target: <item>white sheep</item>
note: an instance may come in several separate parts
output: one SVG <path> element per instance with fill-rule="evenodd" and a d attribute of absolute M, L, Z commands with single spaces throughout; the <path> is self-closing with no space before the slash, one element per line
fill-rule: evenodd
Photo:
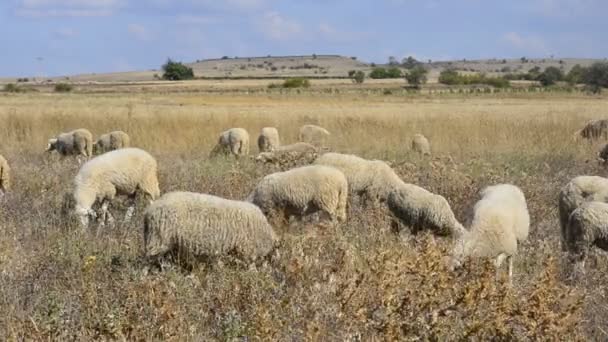
<path fill-rule="evenodd" d="M 280 146 L 280 141 L 279 134 L 278 130 L 274 127 L 263 127 L 257 141 L 259 150 L 259 152 L 269 152 L 274 150 Z"/>
<path fill-rule="evenodd" d="M 591 201 L 582 204 L 570 214 L 567 230 L 569 233 L 566 243 L 566 250 L 570 253 L 570 257 L 578 271 L 584 270 L 584 263 L 591 247 L 596 246 L 604 250 L 608 250 L 608 203 Z"/>
<path fill-rule="evenodd" d="M 315 160 L 314 164 L 331 166 L 336 168 L 343 172 L 348 181 L 349 187 L 349 191 L 352 196 L 356 195 L 361 196 L 368 200 L 375 201 L 386 201 L 390 192 L 396 187 L 404 183 L 389 165 L 385 162 L 378 160 L 367 160 L 354 155 L 335 153 L 325 153 Z"/>
<path fill-rule="evenodd" d="M 115 196 L 120 194 L 129 196 L 132 202 L 124 220 L 129 220 L 134 210 L 135 196 L 139 190 L 151 201 L 159 197 L 160 193 L 157 175 L 157 162 L 148 152 L 135 148 L 126 148 L 106 153 L 92 159 L 82 166 L 75 178 L 75 189 L 73 194 L 75 202 L 75 212 L 79 217 L 84 227 L 88 226 L 89 217 L 97 217 L 91 206 L 100 201 L 102 213 L 101 221 L 102 225 L 108 220 L 112 219 L 108 212 L 108 206 Z"/>
<path fill-rule="evenodd" d="M 11 180 L 10 176 L 11 174 L 11 170 L 9 166 L 8 162 L 1 154 L 0 156 L 0 198 L 2 198 L 6 192 L 10 189 Z"/>
<path fill-rule="evenodd" d="M 303 142 L 299 142 L 292 144 L 279 146 L 275 148 L 271 151 L 266 152 L 262 152 L 258 154 L 255 159 L 260 162 L 271 163 L 280 161 L 291 160 L 295 160 L 303 158 L 309 156 L 313 157 L 316 156 L 317 148 L 313 145 Z"/>
<path fill-rule="evenodd" d="M 601 138 L 608 139 L 608 119 L 602 119 L 598 120 L 591 120 L 587 122 L 583 128 L 575 132 L 575 139 L 581 138 L 586 139 L 593 140 Z"/>
<path fill-rule="evenodd" d="M 278 243 L 278 238 L 266 218 L 258 207 L 250 203 L 225 199 L 218 197 L 204 194 L 188 192 L 172 192 L 163 195 L 146 209 L 144 216 L 144 233 L 145 255 L 151 259 L 157 259 L 170 252 L 197 257 L 214 257 L 234 252 L 248 261 L 254 261 L 271 253 Z"/>
<path fill-rule="evenodd" d="M 428 140 L 424 135 L 420 134 L 415 134 L 412 140 L 411 147 L 413 151 L 423 155 L 431 155 L 431 153 L 430 144 Z"/>
<path fill-rule="evenodd" d="M 81 155 L 88 159 L 92 156 L 93 142 L 93 137 L 89 130 L 83 129 L 78 129 L 65 133 L 61 133 L 54 138 L 49 139 L 46 152 L 57 151 L 62 156 L 74 155 L 79 156 Z M 77 160 L 80 164 L 80 159 Z"/>
<path fill-rule="evenodd" d="M 464 234 L 465 230 L 456 218 L 447 201 L 443 196 L 432 193 L 421 187 L 411 184 L 403 184 L 399 185 L 390 192 L 388 198 L 387 202 L 389 210 L 404 224 L 414 233 L 424 230 L 430 230 L 439 235 L 449 235 L 458 238 Z"/>
<path fill-rule="evenodd" d="M 302 126 L 299 131 L 299 141 L 310 143 L 317 146 L 321 146 L 325 145 L 331 133 L 324 128 L 316 125 L 308 124 Z"/>
<path fill-rule="evenodd" d="M 100 136 L 93 146 L 93 153 L 99 153 L 99 154 L 119 149 L 124 148 L 130 147 L 130 138 L 128 134 L 122 131 L 113 131 L 108 133 L 107 133 Z"/>
<path fill-rule="evenodd" d="M 518 187 L 510 184 L 500 184 L 487 187 L 480 192 L 481 198 L 474 206 L 474 214 L 470 229 L 463 234 L 456 242 L 452 254 L 452 266 L 459 266 L 466 257 L 476 257 L 493 258 L 498 273 L 499 267 L 506 258 L 508 262 L 508 268 L 509 282 L 512 282 L 513 266 L 513 257 L 517 252 L 518 244 L 526 240 L 529 233 L 530 219 L 524 194 Z"/>
<path fill-rule="evenodd" d="M 585 202 L 591 201 L 608 202 L 608 179 L 597 176 L 578 176 L 573 179 L 560 191 L 558 207 L 559 211 L 562 242 L 562 250 L 566 250 L 567 241 L 569 240 L 568 223 L 571 213 Z"/>
<path fill-rule="evenodd" d="M 348 183 L 343 173 L 337 169 L 331 167 L 319 165 L 310 165 L 268 175 L 261 180 L 250 195 L 247 200 L 259 206 L 266 215 L 271 209 L 278 208 L 285 210 L 285 214 L 295 214 L 302 216 L 315 211 L 325 212 L 332 220 L 346 221 L 346 207 L 348 192 Z"/>
<path fill-rule="evenodd" d="M 231 154 L 237 157 L 249 154 L 249 134 L 245 129 L 241 128 L 231 128 L 221 133 L 218 142 L 209 155 L 212 157 L 222 154 L 226 155 Z"/>

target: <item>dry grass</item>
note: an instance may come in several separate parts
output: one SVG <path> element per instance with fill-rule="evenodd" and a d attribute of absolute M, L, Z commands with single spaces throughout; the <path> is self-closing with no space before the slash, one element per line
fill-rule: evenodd
<path fill-rule="evenodd" d="M 0 96 L 0 150 L 14 169 L 13 190 L 0 205 L 0 339 L 50 339 L 225 340 L 246 336 L 268 340 L 363 340 L 396 339 L 453 340 L 475 338 L 572 340 L 577 339 L 606 339 L 608 304 L 603 276 L 608 266 L 602 254 L 589 263 L 586 281 L 570 286 L 563 281 L 556 199 L 560 187 L 576 174 L 607 175 L 592 159 L 597 146 L 573 143 L 571 134 L 590 118 L 605 117 L 608 99 L 577 96 L 499 97 L 425 97 L 326 95 L 197 95 L 148 93 L 133 95 L 27 95 Z M 189 274 L 178 268 L 148 276 L 142 275 L 142 228 L 139 220 L 94 234 L 80 231 L 76 225 L 60 215 L 63 198 L 78 168 L 74 162 L 42 154 L 48 138 L 58 132 L 86 126 L 96 135 L 119 128 L 130 133 L 133 145 L 147 149 L 159 159 L 161 191 L 188 190 L 243 200 L 259 179 L 274 169 L 245 160 L 207 160 L 207 155 L 222 130 L 231 127 L 245 127 L 255 139 L 262 126 L 278 126 L 283 143 L 294 142 L 301 123 L 316 123 L 332 131 L 331 149 L 389 160 L 403 179 L 444 195 L 464 222 L 481 186 L 507 181 L 521 186 L 526 194 L 532 218 L 531 235 L 517 257 L 514 289 L 494 281 L 494 271 L 482 261 L 458 273 L 447 272 L 440 258 L 450 250 L 449 241 L 423 236 L 396 235 L 391 232 L 392 220 L 384 208 L 365 209 L 351 202 L 348 221 L 332 228 L 311 225 L 277 226 L 283 237 L 280 260 L 250 269 L 230 259 L 199 267 Z M 430 139 L 435 156 L 429 159 L 416 156 L 408 151 L 411 135 L 421 132 Z"/>

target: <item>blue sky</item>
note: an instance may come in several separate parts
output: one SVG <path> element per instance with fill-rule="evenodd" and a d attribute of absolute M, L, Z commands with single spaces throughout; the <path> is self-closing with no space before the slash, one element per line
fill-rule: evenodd
<path fill-rule="evenodd" d="M 46 76 L 82 73 L 156 69 L 169 57 L 186 62 L 224 56 L 247 56 L 326 53 L 356 56 L 365 61 L 384 62 L 390 56 L 402 57 L 411 55 L 424 60 L 526 57 L 563 57 L 608 58 L 608 20 L 604 17 L 608 10 L 608 1 L 602 0 L 263 0 L 0 0 L 0 62 L 0 76 Z"/>

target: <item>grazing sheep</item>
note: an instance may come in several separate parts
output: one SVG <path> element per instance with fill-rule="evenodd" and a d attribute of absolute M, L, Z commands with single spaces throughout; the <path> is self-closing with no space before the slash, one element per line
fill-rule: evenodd
<path fill-rule="evenodd" d="M 608 203 L 591 201 L 582 204 L 577 209 L 573 211 L 569 218 L 568 227 L 569 236 L 566 242 L 566 249 L 570 254 L 571 260 L 575 263 L 579 270 L 583 270 L 585 260 L 589 251 L 592 246 L 596 246 L 601 249 L 608 251 Z"/>
<path fill-rule="evenodd" d="M 385 201 L 392 189 L 404 183 L 388 164 L 382 161 L 376 160 L 367 160 L 354 155 L 335 153 L 325 153 L 315 160 L 314 164 L 331 166 L 336 168 L 343 172 L 348 181 L 349 187 L 349 192 L 353 195 L 361 196 L 372 201 Z"/>
<path fill-rule="evenodd" d="M 578 176 L 571 180 L 567 185 L 563 187 L 559 195 L 559 202 L 558 207 L 559 211 L 562 242 L 562 248 L 565 252 L 569 240 L 568 223 L 571 213 L 585 202 L 593 201 L 602 202 L 608 202 L 608 179 L 597 176 Z"/>
<path fill-rule="evenodd" d="M 599 120 L 591 120 L 586 123 L 584 127 L 575 133 L 575 138 L 581 137 L 582 138 L 592 140 L 601 138 L 608 139 L 608 119 L 603 119 Z"/>
<path fill-rule="evenodd" d="M 518 244 L 526 240 L 529 232 L 530 219 L 524 194 L 518 187 L 510 184 L 501 184 L 487 187 L 480 192 L 481 198 L 474 206 L 474 215 L 470 230 L 465 232 L 455 244 L 452 256 L 452 266 L 459 266 L 466 257 L 480 257 L 495 258 L 496 271 L 506 258 L 508 263 L 509 282 L 512 282 L 513 264 L 512 258 L 517 252 Z"/>
<path fill-rule="evenodd" d="M 605 165 L 608 164 L 608 144 L 606 144 L 598 153 L 598 160 L 600 163 Z"/>
<path fill-rule="evenodd" d="M 75 211 L 84 227 L 88 226 L 89 217 L 97 217 L 92 208 L 93 204 L 97 201 L 101 203 L 102 216 L 101 220 L 102 224 L 112 219 L 108 212 L 109 203 L 118 194 L 128 195 L 132 203 L 126 214 L 125 220 L 129 220 L 134 210 L 135 197 L 138 191 L 144 193 L 151 201 L 159 197 L 160 193 L 157 175 L 157 162 L 148 152 L 136 148 L 126 148 L 106 153 L 92 159 L 82 166 L 75 178 L 75 189 L 73 194 L 75 201 Z"/>
<path fill-rule="evenodd" d="M 128 134 L 122 131 L 113 131 L 102 135 L 95 143 L 93 147 L 93 153 L 99 154 L 119 149 L 124 148 L 130 147 L 130 138 Z"/>
<path fill-rule="evenodd" d="M 387 202 L 389 209 L 399 220 L 410 228 L 413 233 L 428 229 L 439 235 L 449 235 L 457 238 L 464 234 L 465 230 L 456 218 L 447 201 L 443 196 L 435 194 L 415 185 L 405 183 L 398 186 L 390 192 Z"/>
<path fill-rule="evenodd" d="M 415 134 L 412 140 L 412 145 L 411 143 L 412 150 L 420 154 L 425 155 L 431 155 L 431 153 L 430 144 L 428 140 L 424 135 L 420 134 Z"/>
<path fill-rule="evenodd" d="M 54 138 L 49 139 L 47 149 L 46 147 L 46 152 L 57 151 L 61 156 L 74 155 L 80 156 L 81 155 L 88 159 L 92 156 L 93 142 L 92 134 L 87 129 L 77 129 L 67 133 L 61 133 Z M 79 163 L 80 159 L 78 159 Z"/>
<path fill-rule="evenodd" d="M 255 158 L 257 162 L 258 161 L 268 163 L 285 162 L 283 161 L 295 160 L 303 158 L 310 156 L 315 157 L 317 151 L 316 147 L 308 143 L 302 142 L 298 142 L 293 144 L 287 145 L 279 146 L 268 152 L 262 152 Z"/>
<path fill-rule="evenodd" d="M 145 255 L 149 258 L 159 258 L 169 252 L 175 252 L 179 255 L 187 255 L 197 257 L 213 257 L 235 252 L 241 257 L 250 261 L 254 261 L 271 253 L 278 243 L 278 238 L 259 208 L 250 203 L 225 199 L 210 195 L 188 192 L 172 192 L 164 195 L 147 208 L 144 215 L 144 233 Z"/>
<path fill-rule="evenodd" d="M 259 152 L 268 152 L 272 151 L 280 146 L 279 132 L 276 128 L 272 127 L 263 127 L 257 141 L 259 150 Z"/>
<path fill-rule="evenodd" d="M 4 195 L 10 188 L 10 168 L 8 163 L 6 159 L 1 155 L 0 156 L 0 198 L 4 196 Z"/>
<path fill-rule="evenodd" d="M 302 126 L 299 131 L 299 141 L 310 143 L 316 146 L 322 146 L 326 144 L 326 141 L 331 134 L 324 128 L 316 125 L 307 124 Z"/>
<path fill-rule="evenodd" d="M 217 143 L 215 147 L 211 150 L 210 156 L 213 157 L 221 154 L 226 155 L 231 154 L 237 157 L 249 154 L 249 134 L 245 129 L 241 128 L 232 128 L 221 133 Z"/>
<path fill-rule="evenodd" d="M 253 203 L 260 207 L 265 214 L 269 213 L 272 208 L 284 208 L 286 214 L 296 213 L 302 216 L 315 211 L 322 211 L 329 215 L 331 220 L 337 219 L 343 222 L 346 218 L 346 205 L 348 193 L 348 183 L 343 173 L 337 169 L 331 167 L 319 165 L 311 165 L 271 174 L 263 178 L 248 197 L 248 201 Z"/>

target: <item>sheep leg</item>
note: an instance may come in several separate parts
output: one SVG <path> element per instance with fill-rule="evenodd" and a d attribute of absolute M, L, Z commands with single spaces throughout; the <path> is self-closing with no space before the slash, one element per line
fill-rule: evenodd
<path fill-rule="evenodd" d="M 108 214 L 109 201 L 105 200 L 103 200 L 101 207 L 101 219 L 100 226 L 103 227 L 105 226 L 106 222 L 108 219 Z"/>
<path fill-rule="evenodd" d="M 127 210 L 125 215 L 124 222 L 126 223 L 130 222 L 131 219 L 134 213 L 135 207 L 135 205 L 131 205 Z"/>
<path fill-rule="evenodd" d="M 499 278 L 500 270 L 500 266 L 501 266 L 503 262 L 507 257 L 505 254 L 501 254 L 497 256 L 494 262 L 494 263 L 496 270 L 496 276 L 497 280 Z"/>
<path fill-rule="evenodd" d="M 508 261 L 508 269 L 509 285 L 511 285 L 512 287 L 513 269 L 513 257 L 511 256 L 509 256 L 507 257 Z"/>

